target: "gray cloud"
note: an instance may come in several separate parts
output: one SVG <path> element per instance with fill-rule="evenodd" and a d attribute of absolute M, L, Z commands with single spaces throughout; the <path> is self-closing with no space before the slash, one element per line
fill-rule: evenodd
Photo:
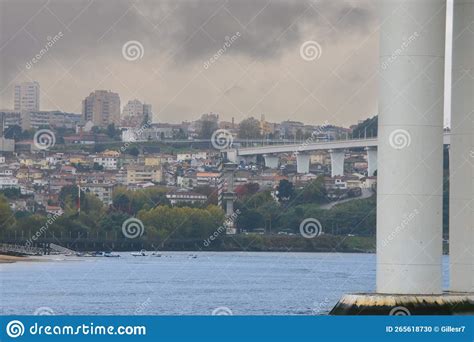
<path fill-rule="evenodd" d="M 275 89 L 285 93 L 284 87 L 295 87 L 290 81 L 278 81 L 278 71 L 289 67 L 295 75 L 302 75 L 301 84 L 313 91 L 324 78 L 328 80 L 327 89 L 342 89 L 339 79 L 333 79 L 332 71 L 338 66 L 334 62 L 345 63 L 338 75 L 344 79 L 343 89 L 348 93 L 358 91 L 369 75 L 376 51 L 360 50 L 355 66 L 344 59 L 353 52 L 368 38 L 372 49 L 375 38 L 370 36 L 375 26 L 375 14 L 373 0 L 346 1 L 324 0 L 320 1 L 216 0 L 146 1 L 72 0 L 41 1 L 31 0 L 3 0 L 0 5 L 0 107 L 11 107 L 12 83 L 32 78 L 39 80 L 45 93 L 42 99 L 43 107 L 78 111 L 81 99 L 98 86 L 119 91 L 123 102 L 134 96 L 150 100 L 163 119 L 191 119 L 203 110 L 229 111 L 222 116 L 257 115 L 249 110 L 267 111 L 267 118 L 275 120 L 289 116 L 288 110 L 280 111 L 261 100 L 276 82 L 281 82 Z M 226 36 L 231 36 L 239 31 L 241 35 L 216 65 L 215 69 L 199 78 L 199 85 L 192 83 L 186 88 L 194 72 L 223 45 Z M 319 66 L 301 63 L 298 56 L 300 44 L 306 40 L 317 40 L 324 48 L 324 57 L 319 62 Z M 125 64 L 121 54 L 121 46 L 128 40 L 139 40 L 145 48 L 145 55 L 139 64 Z M 25 64 L 40 51 L 49 37 L 60 31 L 65 35 L 31 71 L 25 70 Z M 367 89 L 367 106 L 345 117 L 341 117 L 341 122 L 348 123 L 374 113 L 367 113 L 373 106 L 374 100 Z M 236 82 L 246 68 L 257 62 L 261 69 L 253 71 L 247 85 Z M 194 97 L 192 89 L 203 86 L 210 88 L 204 90 L 206 103 L 199 106 L 199 98 Z M 340 101 L 335 94 L 325 99 L 327 109 L 336 110 Z M 312 113 L 301 113 L 298 119 L 313 122 L 322 118 Z M 295 107 L 302 98 L 288 98 L 288 103 Z M 313 74 L 314 81 L 305 78 L 303 67 Z M 213 93 L 211 82 L 223 93 Z M 271 93 L 264 100 L 271 101 Z M 173 112 L 173 108 L 179 108 L 179 112 Z"/>

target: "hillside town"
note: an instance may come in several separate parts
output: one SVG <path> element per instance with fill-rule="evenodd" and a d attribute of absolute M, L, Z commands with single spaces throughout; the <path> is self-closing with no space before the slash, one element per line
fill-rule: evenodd
<path fill-rule="evenodd" d="M 15 86 L 13 110 L 0 110 L 1 133 L 0 186 L 1 193 L 8 194 L 10 207 L 14 211 L 61 213 L 63 209 L 59 196 L 62 188 L 76 186 L 85 193 L 94 194 L 107 208 L 113 205 L 114 192 L 117 187 L 124 187 L 130 191 L 151 188 L 162 188 L 171 206 L 217 204 L 218 200 L 216 194 L 222 175 L 219 167 L 222 162 L 221 151 L 208 142 L 213 132 L 220 129 L 230 132 L 235 141 L 234 146 L 254 146 L 277 141 L 284 143 L 299 143 L 311 137 L 312 141 L 331 141 L 345 139 L 354 134 L 356 126 L 350 128 L 336 127 L 326 122 L 319 125 L 311 125 L 289 120 L 278 123 L 267 122 L 264 114 L 258 119 L 251 117 L 240 122 L 220 120 L 219 114 L 211 113 L 202 114 L 195 121 L 176 124 L 158 122 L 150 104 L 143 103 L 137 99 L 130 100 L 122 108 L 119 95 L 110 91 L 98 90 L 93 92 L 83 100 L 81 114 L 40 110 L 40 85 L 36 82 L 25 82 Z M 268 168 L 261 156 L 248 161 L 241 161 L 234 172 L 233 187 L 236 192 L 245 185 L 254 184 L 258 191 L 269 191 L 276 200 L 281 181 L 288 181 L 296 188 L 300 188 L 323 176 L 328 201 L 342 200 L 347 197 L 358 197 L 375 189 L 376 177 L 367 173 L 367 154 L 364 150 L 346 151 L 344 166 L 345 174 L 334 177 L 330 176 L 331 159 L 327 150 L 311 152 L 309 173 L 298 173 L 295 153 L 281 154 L 277 168 Z M 377 133 L 364 127 L 363 137 L 373 136 Z"/>

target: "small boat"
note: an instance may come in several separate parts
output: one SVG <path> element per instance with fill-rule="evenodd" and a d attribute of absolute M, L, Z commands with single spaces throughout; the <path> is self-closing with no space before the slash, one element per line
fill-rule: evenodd
<path fill-rule="evenodd" d="M 134 256 L 147 256 L 146 251 L 144 250 L 142 250 L 138 252 L 132 252 L 131 255 Z"/>
<path fill-rule="evenodd" d="M 152 252 L 152 254 L 150 255 L 157 257 L 161 257 L 161 254 L 156 252 Z"/>
<path fill-rule="evenodd" d="M 120 257 L 120 256 L 119 254 L 115 254 L 110 252 L 105 252 L 103 256 L 106 257 Z"/>

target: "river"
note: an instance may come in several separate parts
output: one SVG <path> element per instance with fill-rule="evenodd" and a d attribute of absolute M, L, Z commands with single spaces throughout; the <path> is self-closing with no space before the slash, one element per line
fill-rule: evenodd
<path fill-rule="evenodd" d="M 43 262 L 23 262 L 0 265 L 0 314 L 45 314 L 49 313 L 67 315 L 208 315 L 212 313 L 231 313 L 235 315 L 326 315 L 344 293 L 375 291 L 375 254 L 311 253 L 205 252 L 166 252 L 159 256 L 134 257 L 124 251 L 119 258 L 86 258 L 58 257 L 54 260 Z M 444 260 L 444 272 L 447 279 L 447 256 Z"/>

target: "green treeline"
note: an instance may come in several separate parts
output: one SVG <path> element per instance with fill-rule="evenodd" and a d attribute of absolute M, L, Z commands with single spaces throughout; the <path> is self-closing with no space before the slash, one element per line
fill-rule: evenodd
<path fill-rule="evenodd" d="M 10 208 L 7 196 L 18 199 L 18 193 L 8 192 L 0 196 L 0 236 L 5 235 L 31 236 L 39 230 L 47 236 L 64 237 L 123 237 L 122 224 L 131 217 L 139 218 L 144 226 L 143 238 L 155 241 L 162 241 L 166 239 L 206 239 L 224 225 L 225 215 L 223 210 L 214 204 L 209 204 L 190 206 L 171 206 L 166 196 L 167 189 L 158 187 L 134 191 L 119 187 L 114 191 L 113 203 L 110 207 L 106 206 L 93 194 L 81 192 L 80 201 L 80 213 L 78 209 L 78 189 L 74 186 L 63 187 L 59 195 L 60 205 L 64 212 L 61 216 L 37 212 L 19 211 L 13 212 Z M 276 196 L 269 191 L 259 191 L 257 184 L 247 184 L 237 189 L 238 198 L 235 204 L 235 210 L 239 212 L 235 219 L 235 223 L 240 230 L 250 233 L 255 231 L 276 234 L 299 235 L 299 224 L 308 217 L 320 220 L 324 234 L 370 236 L 375 235 L 375 196 L 338 205 L 329 210 L 320 209 L 320 205 L 328 202 L 321 177 L 303 188 L 296 188 L 286 180 L 281 182 Z"/>

